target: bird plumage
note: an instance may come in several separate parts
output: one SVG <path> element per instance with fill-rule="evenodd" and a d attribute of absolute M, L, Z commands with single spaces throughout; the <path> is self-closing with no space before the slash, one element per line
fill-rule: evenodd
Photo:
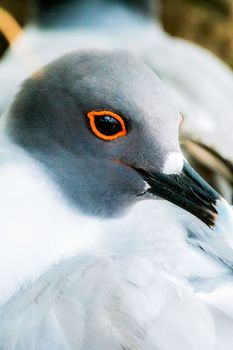
<path fill-rule="evenodd" d="M 33 143 L 41 151 L 41 138 L 19 143 L 8 129 L 10 115 L 14 116 L 15 111 L 20 110 L 30 101 L 29 95 L 24 95 L 24 102 L 21 106 L 16 99 L 14 112 L 9 112 L 1 119 L 1 145 L 0 198 L 1 218 L 0 229 L 3 243 L 0 248 L 1 283 L 0 304 L 0 349 L 18 350 L 75 349 L 95 350 L 100 349 L 157 349 L 161 350 L 180 349 L 200 349 L 227 350 L 232 348 L 232 309 L 227 307 L 225 299 L 230 304 L 232 285 L 231 223 L 225 229 L 220 222 L 218 235 L 191 215 L 163 201 L 140 201 L 121 217 L 106 219 L 102 217 L 87 215 L 68 200 L 65 193 L 46 167 L 47 163 L 41 161 L 30 148 Z M 232 74 L 211 56 L 181 41 L 177 41 L 176 45 L 151 21 L 134 14 L 123 6 L 122 10 L 125 15 L 125 23 L 136 24 L 126 35 L 124 28 L 116 28 L 110 20 L 107 35 L 100 24 L 99 31 L 81 30 L 78 37 L 76 30 L 69 31 L 70 41 L 66 40 L 68 34 L 62 30 L 43 31 L 30 27 L 24 37 L 43 64 L 72 48 L 102 47 L 107 49 L 132 45 L 131 50 L 143 56 L 144 60 L 166 80 L 172 89 L 175 85 L 182 101 L 180 105 L 188 117 L 197 113 L 197 105 L 204 114 L 215 114 L 220 105 L 215 98 L 215 108 L 209 102 L 209 96 L 196 92 L 187 93 L 192 86 L 182 68 L 178 76 L 175 66 L 171 65 L 171 51 L 176 54 L 177 66 L 185 68 L 185 61 L 193 65 L 188 72 L 198 80 L 198 72 L 210 87 L 213 75 L 221 81 L 221 91 L 227 106 L 224 112 L 227 116 L 231 108 L 230 95 Z M 13 52 L 8 54 L 0 69 L 6 73 L 5 83 L 9 82 L 9 89 L 5 86 L 3 92 L 12 94 L 12 82 L 9 78 L 16 59 Z M 197 70 L 205 62 L 213 62 L 213 70 Z M 20 75 L 18 67 L 13 79 L 26 77 L 24 72 Z M 36 136 L 40 134 L 39 122 L 35 119 Z M 34 80 L 43 77 L 43 70 L 35 75 Z M 45 102 L 41 95 L 38 103 L 45 107 Z M 150 54 L 154 44 L 158 55 Z M 128 101 L 129 105 L 137 94 L 133 93 Z M 220 91 L 217 86 L 211 90 L 214 94 Z M 62 157 L 58 146 L 56 157 Z M 194 108 L 186 109 L 186 101 Z M 138 42 L 132 42 L 137 32 Z M 45 88 L 44 98 L 50 97 Z M 59 44 L 51 47 L 51 41 Z M 182 54 L 189 47 L 187 55 Z M 147 151 L 140 155 L 145 158 Z M 52 158 L 48 151 L 48 161 Z M 31 117 L 29 108 L 27 118 Z M 161 163 L 157 168 L 162 170 Z"/>
<path fill-rule="evenodd" d="M 69 110 L 73 102 L 64 98 L 73 95 L 77 107 L 86 102 L 86 108 L 73 116 L 79 125 L 78 150 L 84 145 L 82 152 L 86 160 L 91 145 L 96 138 L 87 127 L 84 113 L 87 107 L 93 107 L 91 99 L 79 100 L 79 85 L 85 89 L 95 76 L 95 68 L 110 85 L 121 86 L 120 92 L 116 89 L 118 99 L 114 100 L 114 90 L 109 86 L 109 101 L 122 110 L 131 103 L 131 110 L 127 113 L 131 119 L 131 134 L 111 145 L 108 141 L 99 140 L 101 147 L 95 146 L 92 151 L 100 162 L 99 166 L 104 168 L 105 149 L 126 147 L 120 157 L 135 155 L 130 161 L 138 161 L 142 166 L 163 171 L 158 158 L 153 156 L 162 146 L 161 159 L 166 160 L 167 149 L 177 146 L 176 131 L 169 140 L 166 136 L 175 124 L 178 131 L 178 118 L 175 106 L 153 72 L 130 54 L 122 52 L 89 52 L 75 53 L 59 60 L 32 77 L 24 86 L 9 111 L 1 120 L 1 170 L 0 174 L 1 210 L 1 231 L 3 244 L 0 249 L 1 282 L 0 307 L 0 349 L 18 350 L 65 349 L 171 349 L 232 349 L 232 314 L 219 303 L 211 304 L 221 288 L 230 291 L 232 286 L 231 221 L 225 229 L 216 219 L 216 233 L 196 218 L 164 201 L 141 200 L 118 217 L 110 216 L 106 218 L 81 210 L 78 204 L 70 202 L 60 183 L 50 173 L 48 166 L 53 160 L 53 153 L 43 137 L 44 133 L 55 149 L 59 150 L 57 156 L 63 158 L 62 149 L 68 146 L 59 132 L 66 124 L 65 112 Z M 155 107 L 153 115 L 156 121 L 150 131 L 157 137 L 151 139 L 133 133 L 139 121 L 144 121 L 145 127 L 150 125 L 152 116 L 147 112 Z M 212 288 L 210 301 L 205 287 L 195 292 L 200 286 L 192 280 L 204 282 L 209 280 L 218 282 Z M 56 108 L 56 93 L 62 85 L 64 91 L 67 82 L 67 90 L 63 97 L 61 115 Z M 119 71 L 126 69 L 135 84 L 127 95 L 128 83 L 124 84 Z M 112 177 L 115 168 L 107 168 L 99 180 L 99 191 L 108 178 Z M 36 120 L 38 110 L 32 104 L 38 99 L 41 106 L 40 115 L 46 114 L 47 119 Z M 133 107 L 133 102 L 138 100 L 138 93 L 145 94 L 144 102 Z M 136 83 L 142 79 L 151 89 L 141 91 L 141 84 Z M 91 76 L 84 74 L 84 84 L 81 71 L 85 71 L 86 64 L 90 66 Z M 113 195 L 116 190 L 121 197 L 121 184 L 119 188 L 109 187 Z M 73 73 L 66 82 L 63 75 L 72 69 Z M 66 136 L 76 130 L 74 126 L 66 128 Z M 75 144 L 70 137 L 69 150 L 74 152 Z M 104 77 L 104 71 L 109 67 L 112 72 L 113 81 L 110 74 Z M 46 163 L 36 155 L 47 154 Z M 95 81 L 101 92 L 102 79 Z M 106 98 L 102 93 L 98 98 L 100 104 Z M 64 167 L 63 172 L 69 177 L 69 167 Z M 138 147 L 130 147 L 136 139 Z M 139 150 L 145 157 L 139 160 Z M 95 166 L 89 169 L 95 175 Z M 109 206 L 114 198 L 108 197 Z M 82 181 L 77 171 L 77 181 Z M 221 207 L 217 205 L 217 210 L 221 214 Z M 80 190 L 79 197 L 86 194 Z M 91 189 L 91 179 L 87 181 Z M 136 196 L 125 188 L 131 196 Z M 131 141 L 127 147 L 127 138 Z M 140 144 L 140 137 L 145 141 Z M 58 119 L 51 124 L 54 117 Z M 83 156 L 77 152 L 76 157 Z"/>

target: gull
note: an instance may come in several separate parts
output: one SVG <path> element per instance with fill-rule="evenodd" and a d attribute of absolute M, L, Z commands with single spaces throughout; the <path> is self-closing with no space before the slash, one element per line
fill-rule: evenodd
<path fill-rule="evenodd" d="M 231 306 L 233 249 L 232 236 L 232 210 L 225 200 L 196 173 L 184 158 L 178 142 L 178 132 L 181 119 L 179 110 L 170 93 L 151 68 L 127 51 L 83 50 L 66 55 L 36 72 L 24 83 L 7 113 L 1 118 L 0 171 L 1 210 L 0 233 L 1 237 L 0 258 L 0 350 L 54 350 L 153 349 L 168 350 L 173 349 L 202 350 L 233 349 L 233 311 Z"/>

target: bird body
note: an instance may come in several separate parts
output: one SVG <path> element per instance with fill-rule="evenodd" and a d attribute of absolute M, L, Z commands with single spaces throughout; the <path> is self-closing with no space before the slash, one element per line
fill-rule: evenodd
<path fill-rule="evenodd" d="M 129 213 L 121 218 L 106 220 L 83 215 L 77 210 L 71 208 L 37 163 L 22 151 L 8 144 L 6 153 L 1 152 L 1 160 L 6 155 L 7 161 L 2 161 L 1 168 L 2 217 L 1 228 L 3 242 L 0 253 L 1 265 L 1 285 L 0 342 L 2 349 L 99 349 L 107 348 L 118 349 L 124 348 L 133 349 L 169 349 L 173 345 L 173 349 L 184 347 L 188 349 L 232 349 L 232 320 L 220 310 L 214 308 L 194 293 L 186 278 L 193 276 L 206 279 L 224 275 L 228 272 L 226 268 L 209 257 L 203 256 L 187 243 L 184 229 L 171 214 L 172 210 L 168 205 L 152 201 L 138 203 Z M 11 149 L 12 159 L 8 156 Z"/>
<path fill-rule="evenodd" d="M 125 255 L 99 256 L 91 255 L 78 256 L 57 265 L 14 298 L 1 312 L 1 320 L 4 325 L 1 329 L 0 337 L 3 348 L 16 349 L 83 349 L 101 349 L 110 347 L 114 349 L 128 348 L 137 349 L 170 349 L 172 345 L 175 350 L 184 347 L 188 349 L 231 349 L 232 343 L 232 319 L 223 313 L 204 302 L 187 288 L 181 286 L 172 280 L 169 274 L 159 268 L 147 258 L 132 253 Z"/>
<path fill-rule="evenodd" d="M 179 112 L 169 94 L 153 71 L 129 53 L 122 51 L 91 51 L 72 53 L 43 68 L 24 83 L 9 110 L 1 120 L 0 174 L 1 208 L 2 215 L 0 229 L 3 243 L 0 248 L 1 283 L 0 304 L 0 349 L 18 350 L 73 349 L 165 349 L 232 349 L 232 311 L 221 305 L 221 289 L 231 296 L 232 276 L 232 212 L 219 195 L 200 179 L 184 160 L 178 144 Z M 187 211 L 174 207 L 170 202 L 177 204 Z M 126 132 L 118 132 L 124 126 Z M 170 201 L 158 200 L 158 196 Z M 211 292 L 209 301 L 207 292 Z M 198 217 L 191 216 L 188 211 Z"/>
<path fill-rule="evenodd" d="M 186 242 L 184 230 L 170 215 L 171 209 L 160 203 L 140 203 L 125 217 L 107 222 L 83 216 L 67 207 L 62 201 L 58 202 L 56 192 L 51 190 L 51 185 L 46 177 L 31 160 L 26 159 L 27 167 L 20 156 L 21 172 L 19 165 L 15 162 L 11 174 L 6 167 L 7 184 L 2 182 L 4 171 L 1 176 L 2 189 L 11 188 L 7 200 L 4 196 L 2 229 L 6 232 L 0 255 L 2 260 L 1 283 L 0 342 L 2 349 L 15 349 L 19 350 L 36 349 L 101 349 L 106 348 L 119 349 L 123 348 L 134 349 L 165 349 L 185 347 L 187 349 L 232 349 L 232 320 L 226 313 L 214 308 L 193 291 L 186 278 L 191 275 L 207 278 L 226 275 L 224 267 L 197 252 Z"/>

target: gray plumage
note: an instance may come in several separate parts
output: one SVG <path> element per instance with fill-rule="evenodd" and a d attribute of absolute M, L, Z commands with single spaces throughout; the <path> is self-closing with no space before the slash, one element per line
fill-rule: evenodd
<path fill-rule="evenodd" d="M 143 63 L 133 56 L 122 51 L 117 51 L 101 53 L 93 51 L 71 54 L 46 67 L 26 82 L 9 111 L 10 117 L 9 126 L 13 140 L 23 147 L 36 158 L 41 161 L 72 202 L 84 211 L 105 215 L 115 215 L 137 199 L 137 195 L 144 191 L 145 183 L 136 172 L 127 167 L 116 164 L 112 160 L 119 160 L 136 167 L 161 172 L 167 156 L 172 152 L 180 152 L 177 135 L 178 131 L 178 110 L 167 92 L 154 72 Z M 128 132 L 127 136 L 113 142 L 105 142 L 92 134 L 88 125 L 87 113 L 93 110 L 109 110 L 117 113 L 124 118 L 127 124 Z M 153 168 L 148 168 L 148 164 L 153 164 Z"/>
<path fill-rule="evenodd" d="M 0 157 L 0 233 L 2 244 L 0 248 L 0 350 L 110 350 L 192 349 L 203 350 L 232 350 L 232 310 L 221 305 L 222 297 L 217 288 L 227 282 L 229 286 L 223 288 L 228 298 L 232 296 L 232 210 L 217 193 L 200 178 L 183 158 L 178 142 L 179 113 L 172 99 L 154 72 L 143 63 L 127 52 L 86 51 L 73 53 L 58 60 L 36 73 L 25 82 L 11 107 L 1 120 Z M 128 133 L 112 141 L 105 141 L 93 133 L 86 114 L 91 111 L 108 109 L 119 114 L 125 122 Z M 210 295 L 200 296 L 194 290 L 203 287 Z M 170 202 L 177 204 L 185 210 L 175 209 Z M 193 283 L 193 279 L 201 279 L 201 284 Z M 218 297 L 215 303 L 211 297 Z M 187 211 L 198 217 L 190 216 Z"/>

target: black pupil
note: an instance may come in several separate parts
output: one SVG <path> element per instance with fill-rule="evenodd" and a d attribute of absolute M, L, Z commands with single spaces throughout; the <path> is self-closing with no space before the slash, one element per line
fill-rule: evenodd
<path fill-rule="evenodd" d="M 122 131 L 122 126 L 120 122 L 113 117 L 106 115 L 102 116 L 97 116 L 95 119 L 95 125 L 98 131 L 107 136 L 112 136 L 117 134 L 117 133 Z"/>

